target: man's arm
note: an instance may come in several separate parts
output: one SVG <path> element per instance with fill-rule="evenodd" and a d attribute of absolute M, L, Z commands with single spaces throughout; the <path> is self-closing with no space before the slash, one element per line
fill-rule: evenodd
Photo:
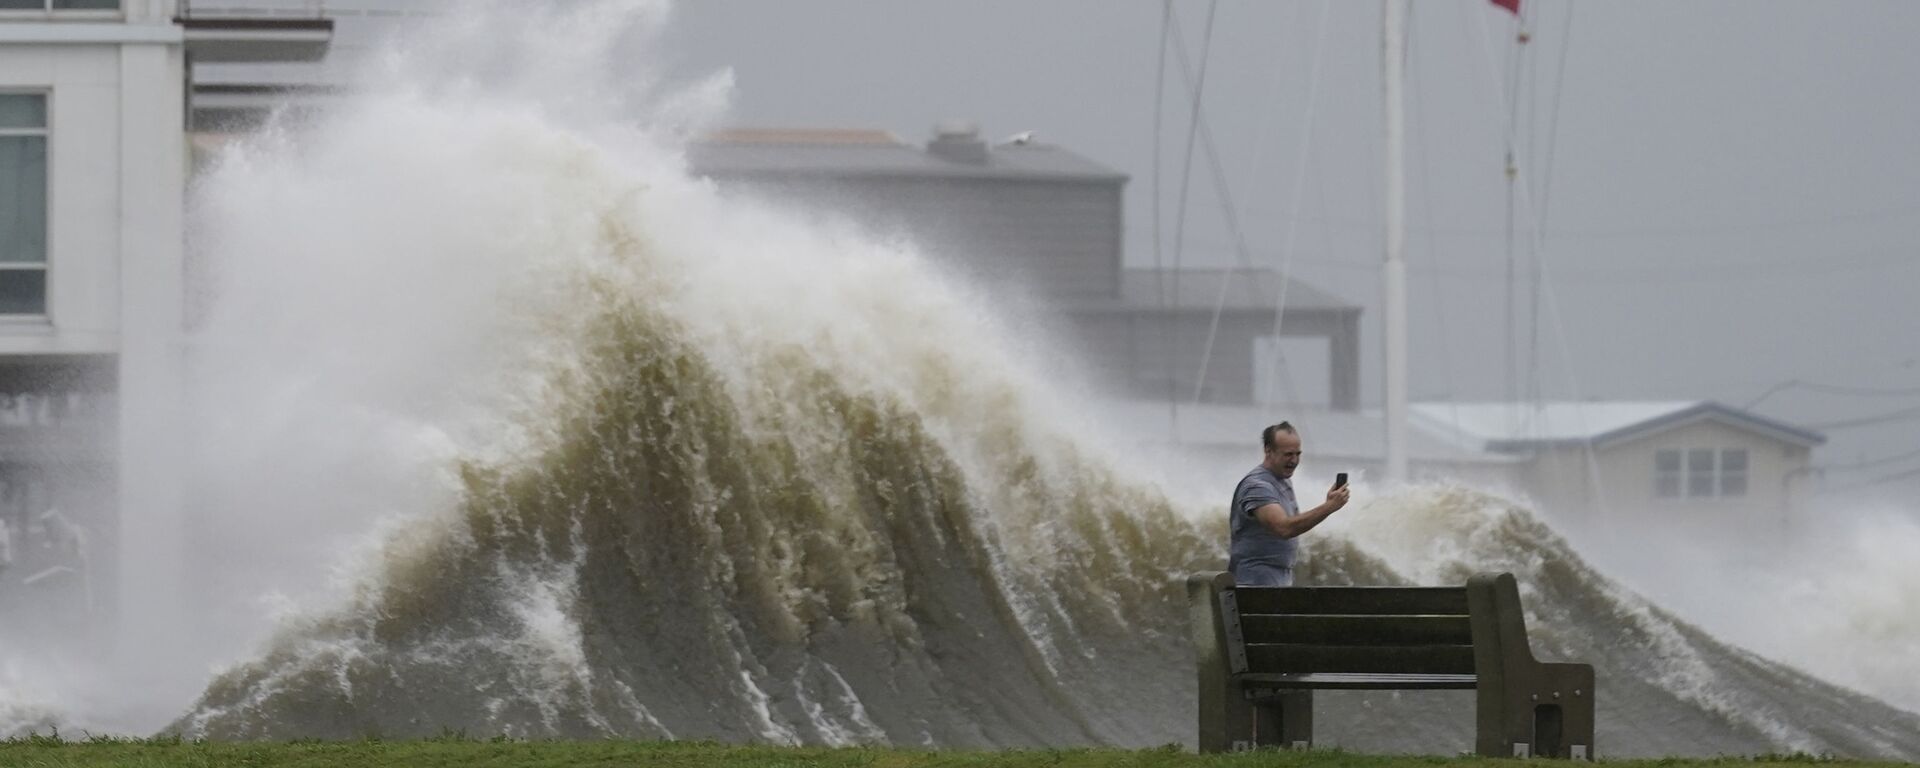
<path fill-rule="evenodd" d="M 1298 515 L 1288 516 L 1283 506 L 1277 503 L 1266 504 L 1255 511 L 1256 518 L 1271 531 L 1282 538 L 1294 538 L 1311 530 L 1347 503 L 1350 493 L 1348 486 L 1331 491 L 1324 503 Z"/>

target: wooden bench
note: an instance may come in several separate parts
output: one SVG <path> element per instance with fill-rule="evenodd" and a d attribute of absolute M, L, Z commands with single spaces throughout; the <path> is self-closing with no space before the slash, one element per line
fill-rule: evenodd
<path fill-rule="evenodd" d="M 1191 623 L 1198 664 L 1200 752 L 1219 752 L 1270 746 L 1303 747 L 1312 745 L 1312 690 L 1388 690 L 1455 689 L 1477 691 L 1477 754 L 1491 757 L 1533 756 L 1594 759 L 1594 672 L 1588 664 L 1540 663 L 1531 653 L 1514 576 L 1507 574 L 1477 574 L 1461 587 L 1236 587 L 1226 572 L 1193 575 L 1188 584 Z"/>

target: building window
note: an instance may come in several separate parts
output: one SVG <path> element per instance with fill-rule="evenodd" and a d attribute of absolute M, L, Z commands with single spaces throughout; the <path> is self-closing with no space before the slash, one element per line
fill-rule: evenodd
<path fill-rule="evenodd" d="M 0 93 L 0 316 L 45 316 L 47 288 L 47 100 L 44 93 Z"/>
<path fill-rule="evenodd" d="M 1696 449 L 1686 450 L 1686 466 L 1687 472 L 1686 493 L 1687 497 L 1710 497 L 1714 495 L 1715 483 L 1714 465 L 1716 452 L 1711 449 Z"/>
<path fill-rule="evenodd" d="M 1680 496 L 1683 480 L 1681 450 L 1657 450 L 1655 457 L 1655 493 L 1658 498 L 1673 498 Z"/>
<path fill-rule="evenodd" d="M 1743 449 L 1722 449 L 1720 453 L 1720 495 L 1729 497 L 1746 495 L 1748 480 L 1748 458 L 1747 451 Z"/>
<path fill-rule="evenodd" d="M 1748 452 L 1744 449 L 1727 449 L 1696 448 L 1687 450 L 1667 449 L 1655 451 L 1654 493 L 1657 498 L 1700 498 L 1745 496 L 1748 488 Z"/>
<path fill-rule="evenodd" d="M 33 11 L 44 12 L 67 11 L 118 11 L 121 7 L 121 0 L 0 0 L 0 12 L 11 11 Z"/>

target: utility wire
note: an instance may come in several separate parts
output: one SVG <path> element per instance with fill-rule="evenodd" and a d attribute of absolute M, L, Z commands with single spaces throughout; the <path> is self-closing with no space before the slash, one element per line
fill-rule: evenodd
<path fill-rule="evenodd" d="M 1920 405 L 1890 412 L 1869 416 L 1808 425 L 1809 428 L 1819 430 L 1836 430 L 1892 424 L 1915 420 L 1920 420 Z"/>
<path fill-rule="evenodd" d="M 1907 470 L 1878 477 L 1858 483 L 1846 485 L 1828 492 L 1839 492 L 1862 489 L 1896 482 L 1920 476 L 1920 468 Z"/>
<path fill-rule="evenodd" d="M 1915 458 L 1920 458 L 1920 449 L 1905 453 L 1878 459 L 1849 463 L 1820 465 L 1816 468 L 1826 471 L 1855 471 L 1893 464 Z"/>
<path fill-rule="evenodd" d="M 1801 389 L 1829 394 L 1864 397 L 1909 397 L 1920 396 L 1920 387 L 1908 388 L 1877 388 L 1824 384 L 1794 379 L 1789 379 L 1773 386 L 1746 404 L 1744 408 L 1750 410 L 1763 401 L 1780 392 L 1792 389 Z"/>

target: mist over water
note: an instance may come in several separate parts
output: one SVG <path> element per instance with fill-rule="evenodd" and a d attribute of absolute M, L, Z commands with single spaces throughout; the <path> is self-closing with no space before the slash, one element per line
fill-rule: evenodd
<path fill-rule="evenodd" d="M 1222 565 L 1225 530 L 1214 505 L 1171 503 L 1150 470 L 1130 465 L 1109 425 L 1022 354 L 1029 344 L 979 292 L 944 276 L 905 244 L 730 196 L 685 172 L 676 144 L 724 113 L 726 74 L 677 89 L 649 83 L 647 50 L 668 21 L 664 4 L 624 1 L 468 15 L 372 65 L 363 90 L 312 124 L 285 124 L 230 146 L 194 190 L 195 265 L 207 292 L 192 346 L 191 598 L 181 618 L 193 653 L 141 661 L 169 682 L 128 714 L 105 704 L 114 674 L 0 659 L 0 733 L 57 725 L 237 738 L 432 734 L 455 727 L 474 735 L 700 737 L 776 742 L 989 745 L 1182 742 L 1192 736 L 1192 695 L 1181 576 Z M 1920 756 L 1920 720 L 1727 646 L 1603 575 L 1648 573 L 1628 538 L 1570 546 L 1536 513 L 1471 487 L 1361 488 L 1361 500 L 1314 535 L 1304 576 L 1313 583 L 1457 583 L 1481 569 L 1517 572 L 1541 656 L 1599 665 L 1605 755 L 1801 749 Z M 1827 567 L 1705 570 L 1629 584 L 1723 638 L 1913 709 L 1916 654 L 1911 524 L 1829 528 L 1793 552 Z M 1457 750 L 1471 725 L 1457 698 L 1385 694 L 1323 697 L 1323 741 L 1380 749 Z M 1753 550 L 1700 544 L 1694 554 L 1716 563 Z M 1379 716 L 1410 724 L 1392 735 L 1366 725 Z M 1782 601 L 1798 618 L 1767 622 Z"/>
<path fill-rule="evenodd" d="M 1571 521 L 1565 524 L 1574 543 L 1606 573 L 1713 634 L 1769 658 L 1787 661 L 1824 679 L 1877 696 L 1910 711 L 1920 711 L 1920 572 L 1912 553 L 1920 549 L 1920 527 L 1911 513 L 1887 506 L 1835 506 L 1815 501 L 1799 518 L 1707 533 L 1657 529 L 1608 530 Z"/>

